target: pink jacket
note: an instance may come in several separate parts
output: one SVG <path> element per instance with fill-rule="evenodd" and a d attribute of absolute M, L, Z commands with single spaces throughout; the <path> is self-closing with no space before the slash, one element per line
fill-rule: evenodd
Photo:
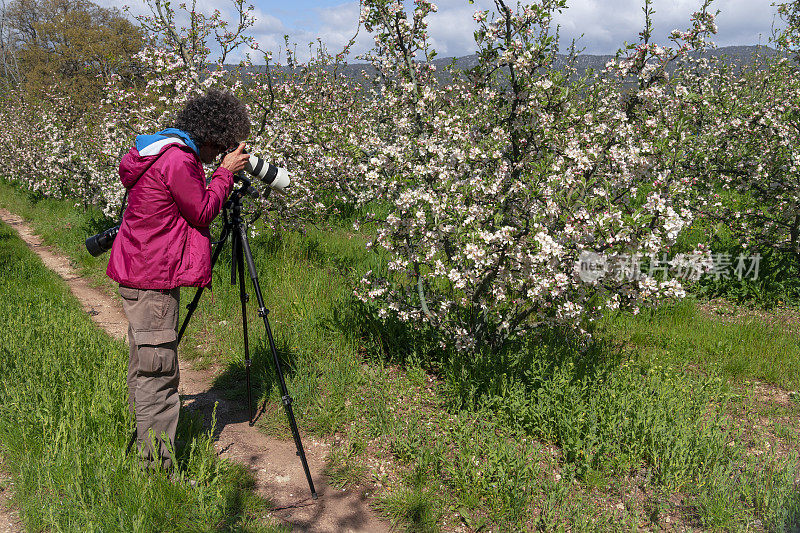
<path fill-rule="evenodd" d="M 233 174 L 226 169 L 218 167 L 207 187 L 203 167 L 195 152 L 179 141 L 167 144 L 155 155 L 142 156 L 134 146 L 122 159 L 119 171 L 121 181 L 128 191 L 128 202 L 119 232 L 113 244 L 106 275 L 122 285 L 143 289 L 170 289 L 180 286 L 209 286 L 211 282 L 211 253 L 209 224 L 219 213 L 233 186 Z"/>

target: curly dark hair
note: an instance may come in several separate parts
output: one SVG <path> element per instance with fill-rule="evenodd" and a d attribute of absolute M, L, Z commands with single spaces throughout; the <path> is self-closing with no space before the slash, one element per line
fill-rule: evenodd
<path fill-rule="evenodd" d="M 191 138 L 199 148 L 203 144 L 214 144 L 224 147 L 230 147 L 246 139 L 250 133 L 250 122 L 248 113 L 244 104 L 230 93 L 212 89 L 205 95 L 193 98 L 187 102 L 183 109 L 177 115 L 175 121 L 175 127 L 188 133 Z"/>

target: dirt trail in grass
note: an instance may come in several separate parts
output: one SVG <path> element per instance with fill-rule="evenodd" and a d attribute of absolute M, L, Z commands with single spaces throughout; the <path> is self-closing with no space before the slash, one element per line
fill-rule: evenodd
<path fill-rule="evenodd" d="M 255 475 L 257 492 L 273 502 L 271 513 L 296 531 L 341 533 L 350 532 L 389 532 L 389 524 L 380 520 L 370 508 L 368 499 L 358 491 L 337 489 L 329 485 L 323 471 L 328 450 L 327 444 L 307 436 L 302 437 L 304 447 L 315 487 L 319 496 L 317 501 L 312 500 L 306 478 L 293 441 L 283 441 L 269 437 L 249 425 L 245 406 L 225 400 L 222 391 L 212 386 L 214 376 L 212 371 L 193 370 L 188 362 L 180 361 L 180 393 L 186 407 L 201 412 L 208 424 L 217 401 L 216 446 L 221 457 L 245 464 Z M 119 299 L 91 286 L 87 280 L 79 276 L 66 258 L 57 254 L 42 244 L 41 240 L 22 218 L 4 209 L 0 209 L 0 218 L 15 229 L 34 252 L 38 254 L 47 267 L 59 274 L 93 320 L 112 336 L 124 340 L 127 332 L 127 320 L 122 311 Z M 0 491 L 0 532 L 21 530 L 18 519 L 9 512 L 4 500 L 4 491 Z"/>
<path fill-rule="evenodd" d="M 0 533 L 17 533 L 23 530 L 18 511 L 12 501 L 12 492 L 13 488 L 10 475 L 6 471 L 0 460 Z"/>

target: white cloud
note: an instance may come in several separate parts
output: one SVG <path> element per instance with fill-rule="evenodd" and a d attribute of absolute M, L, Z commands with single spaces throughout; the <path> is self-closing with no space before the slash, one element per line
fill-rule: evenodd
<path fill-rule="evenodd" d="M 579 42 L 587 53 L 612 53 L 626 41 L 635 43 L 639 38 L 639 33 L 644 27 L 643 3 L 636 0 L 586 0 L 573 2 L 571 7 L 559 16 L 556 21 L 562 25 L 562 44 L 584 35 Z M 711 39 L 720 46 L 758 44 L 760 32 L 763 36 L 761 42 L 766 43 L 775 11 L 770 0 L 722 0 L 711 5 L 711 11 L 721 10 L 717 20 L 718 34 Z M 674 29 L 688 30 L 692 13 L 700 9 L 702 3 L 692 0 L 653 0 L 653 41 L 664 44 L 668 43 L 668 35 Z"/>
<path fill-rule="evenodd" d="M 782 27 L 781 21 L 776 16 L 776 9 L 771 4 L 771 0 L 728 0 L 715 8 L 722 10 L 717 19 L 719 31 L 716 41 L 718 45 L 722 46 L 742 44 L 766 44 L 771 35 L 773 22 L 778 27 Z"/>
<path fill-rule="evenodd" d="M 277 55 L 284 47 L 284 35 L 288 33 L 290 43 L 295 45 L 299 59 L 304 60 L 309 57 L 308 45 L 320 39 L 331 53 L 336 53 L 356 34 L 359 14 L 359 2 L 351 0 L 332 7 L 316 7 L 304 13 L 295 13 L 302 16 L 291 21 L 267 13 L 265 8 L 255 8 L 256 23 L 250 32 L 263 49 L 272 51 Z M 574 0 L 563 13 L 555 17 L 555 22 L 560 25 L 560 37 L 563 48 L 573 39 L 579 39 L 578 46 L 588 53 L 614 53 L 625 41 L 636 42 L 644 25 L 643 2 L 636 0 Z M 713 39 L 719 46 L 766 43 L 770 35 L 775 11 L 771 0 L 718 0 L 711 7 L 721 11 L 717 19 L 719 33 Z M 431 43 L 441 57 L 466 55 L 475 52 L 473 33 L 476 28 L 472 15 L 476 9 L 494 9 L 494 2 L 490 0 L 475 0 L 474 5 L 465 0 L 441 0 L 437 2 L 438 12 L 431 15 L 429 21 Z M 666 45 L 670 30 L 688 28 L 691 14 L 700 8 L 700 0 L 654 0 L 652 6 L 655 11 L 653 18 L 654 27 L 653 40 Z M 363 53 L 371 48 L 374 39 L 361 27 L 353 50 L 354 54 Z M 214 9 L 225 9 L 226 4 L 209 0 L 198 0 L 198 7 L 208 12 Z M 133 14 L 150 13 L 143 0 L 128 0 Z M 125 4 L 125 0 L 97 0 L 98 4 L 109 7 L 120 7 Z M 281 12 L 289 12 L 289 8 L 284 4 Z"/>
<path fill-rule="evenodd" d="M 261 34 L 285 34 L 286 28 L 283 22 L 275 16 L 265 13 L 257 7 L 252 13 L 256 22 L 251 29 L 254 35 Z"/>
<path fill-rule="evenodd" d="M 578 46 L 588 53 L 613 53 L 626 42 L 636 42 L 644 26 L 643 2 L 639 0 L 577 0 L 568 3 L 569 7 L 554 17 L 554 23 L 560 25 L 560 38 L 563 48 L 573 39 L 578 39 Z M 495 10 L 492 0 L 476 0 L 472 5 L 465 0 L 441 0 L 437 2 L 438 12 L 431 15 L 429 21 L 431 43 L 441 57 L 466 55 L 476 52 L 473 33 L 477 27 L 472 14 L 479 9 Z M 717 20 L 719 32 L 713 39 L 719 46 L 766 43 L 769 35 L 775 11 L 771 4 L 772 0 L 718 0 L 711 9 L 721 11 Z M 315 32 L 312 21 L 307 21 L 308 29 L 292 35 L 305 38 L 294 41 L 313 40 L 317 35 L 330 45 L 334 43 L 339 46 L 346 42 L 341 29 L 354 30 L 358 14 L 357 2 L 350 2 L 334 8 L 318 9 L 320 26 Z M 653 40 L 667 45 L 669 33 L 674 29 L 688 29 L 691 15 L 701 7 L 700 0 L 653 0 Z M 362 52 L 372 45 L 372 39 L 359 39 L 358 52 Z"/>
<path fill-rule="evenodd" d="M 322 42 L 329 52 L 333 54 L 339 53 L 351 39 L 356 35 L 356 43 L 353 48 L 354 53 L 362 53 L 370 48 L 373 39 L 362 28 L 358 32 L 359 2 L 350 1 L 335 6 L 327 7 L 320 7 L 313 9 L 312 17 L 297 21 L 294 28 L 283 26 L 279 28 L 253 32 L 255 38 L 263 50 L 272 50 L 275 58 L 285 62 L 284 41 L 284 35 L 289 35 L 289 44 L 300 60 L 307 60 L 310 55 L 310 47 L 315 49 L 318 45 L 318 40 Z"/>
<path fill-rule="evenodd" d="M 439 11 L 430 17 L 428 29 L 431 36 L 431 44 L 441 57 L 465 55 L 464 51 L 474 51 L 474 33 L 477 28 L 472 16 L 477 9 L 476 5 L 469 5 L 465 2 L 447 2 L 455 4 L 451 7 L 438 4 Z"/>

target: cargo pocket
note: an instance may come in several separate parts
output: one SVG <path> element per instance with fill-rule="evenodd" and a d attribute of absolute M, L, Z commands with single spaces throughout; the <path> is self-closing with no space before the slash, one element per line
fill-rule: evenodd
<path fill-rule="evenodd" d="M 120 285 L 118 291 L 118 292 L 123 299 L 131 301 L 138 301 L 138 296 L 139 290 L 135 288 L 127 287 Z"/>
<path fill-rule="evenodd" d="M 177 354 L 173 343 L 161 345 L 145 345 L 139 346 L 138 353 L 139 366 L 138 369 L 140 374 L 149 375 L 173 374 L 177 363 Z"/>
<path fill-rule="evenodd" d="M 135 341 L 137 345 L 145 345 L 156 346 L 177 340 L 177 325 L 179 289 L 173 289 L 172 291 L 152 290 L 138 290 L 138 300 L 125 300 L 124 305 L 132 328 Z"/>
<path fill-rule="evenodd" d="M 171 298 L 169 294 L 161 291 L 154 290 L 148 292 L 148 306 L 152 320 L 151 329 L 157 329 L 161 328 L 168 311 Z"/>

